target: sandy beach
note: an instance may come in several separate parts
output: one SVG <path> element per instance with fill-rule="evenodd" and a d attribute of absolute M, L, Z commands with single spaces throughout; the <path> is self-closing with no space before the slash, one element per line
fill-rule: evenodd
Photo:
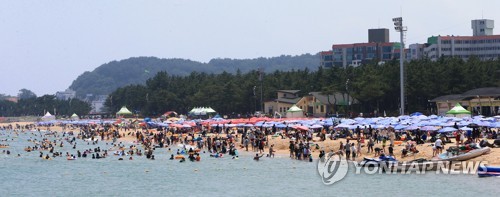
<path fill-rule="evenodd" d="M 415 154 L 409 154 L 409 156 L 403 158 L 401 150 L 404 148 L 405 142 L 400 145 L 396 145 L 394 148 L 394 155 L 398 161 L 408 161 L 420 158 L 432 159 L 433 150 L 430 142 L 421 145 L 417 145 L 417 149 L 419 152 Z M 319 145 L 319 150 L 315 146 L 311 147 L 312 154 L 315 159 L 319 157 L 320 150 L 322 149 L 328 153 L 331 149 L 335 152 L 339 150 L 340 142 L 346 145 L 346 139 L 342 138 L 335 140 L 331 140 L 328 138 L 324 141 L 319 141 L 319 138 L 313 138 L 313 143 Z M 269 145 L 274 144 L 275 154 L 281 157 L 289 157 L 289 147 L 290 139 L 283 139 L 279 136 L 268 136 L 269 141 Z M 500 165 L 500 148 L 493 148 L 490 153 L 472 159 L 472 161 L 487 161 L 489 165 Z M 120 134 L 122 137 L 118 141 L 129 142 L 133 142 L 137 139 L 132 135 L 128 135 L 131 130 L 128 131 L 120 130 Z M 365 157 L 374 157 L 375 153 L 367 153 L 366 142 L 362 144 L 362 154 L 357 156 L 356 160 L 361 161 Z M 11 125 L 15 126 L 17 124 L 21 125 L 36 124 L 32 122 L 14 122 L 10 123 L 0 123 L 0 127 L 3 126 Z M 52 131 L 63 132 L 63 128 L 59 126 L 46 127 L 44 126 L 38 126 L 42 130 L 50 129 Z M 241 141 L 240 142 L 241 137 L 239 135 L 236 145 L 241 154 L 247 152 L 240 147 Z M 450 146 L 455 146 L 455 140 L 451 139 L 452 143 L 446 144 L 444 149 Z M 382 143 L 375 144 L 374 148 L 378 147 L 382 149 Z M 268 147 L 265 147 L 265 153 L 268 154 Z M 252 153 L 251 148 L 250 147 L 248 153 Z M 489 142 L 491 143 L 494 141 L 490 139 Z M 65 131 L 71 131 L 70 129 Z M 387 153 L 387 146 L 386 151 Z"/>

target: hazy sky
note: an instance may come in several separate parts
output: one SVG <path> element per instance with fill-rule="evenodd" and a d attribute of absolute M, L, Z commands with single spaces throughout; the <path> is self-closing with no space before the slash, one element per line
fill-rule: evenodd
<path fill-rule="evenodd" d="M 250 58 L 313 53 L 330 49 L 333 43 L 367 42 L 367 29 L 381 27 L 390 29 L 391 42 L 399 39 L 393 28 L 392 18 L 402 15 L 404 19 L 404 25 L 408 26 L 407 43 L 425 42 L 427 37 L 433 35 L 472 35 L 470 20 L 484 17 L 500 22 L 500 0 L 406 0 L 368 0 L 364 1 L 328 0 L 176 0 L 156 1 L 152 0 L 136 1 L 114 0 L 42 0 L 0 0 L 0 93 L 16 95 L 20 89 L 25 88 L 32 90 L 38 95 L 53 94 L 57 91 L 67 89 L 74 79 L 85 71 L 91 71 L 104 63 L 139 56 L 154 56 L 162 58 L 183 58 L 205 62 L 213 58 Z"/>

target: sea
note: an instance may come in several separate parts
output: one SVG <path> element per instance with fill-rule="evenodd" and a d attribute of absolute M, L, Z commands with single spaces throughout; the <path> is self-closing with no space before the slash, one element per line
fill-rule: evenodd
<path fill-rule="evenodd" d="M 112 155 L 104 159 L 80 158 L 71 161 L 62 156 L 49 160 L 44 160 L 39 157 L 39 151 L 25 152 L 23 148 L 34 145 L 28 139 L 41 138 L 30 131 L 17 134 L 11 131 L 0 131 L 0 144 L 9 144 L 10 148 L 2 148 L 0 151 L 9 150 L 10 154 L 0 153 L 0 196 L 194 196 L 417 196 L 496 196 L 500 190 L 500 177 L 480 178 L 476 175 L 455 175 L 430 173 L 420 174 L 355 174 L 351 167 L 345 178 L 331 185 L 324 185 L 317 169 L 317 163 L 290 159 L 286 154 L 272 158 L 263 157 L 259 162 L 253 160 L 253 153 L 240 152 L 239 159 L 233 159 L 229 156 L 218 158 L 209 157 L 209 153 L 201 153 L 201 162 L 192 162 L 188 161 L 181 163 L 177 160 L 169 160 L 170 154 L 175 154 L 177 147 L 173 147 L 170 153 L 165 147 L 154 150 L 155 160 L 150 160 L 145 157 L 134 156 L 134 160 L 118 160 L 119 156 Z M 63 148 L 57 147 L 56 151 L 73 154 L 80 150 L 99 147 L 103 150 L 113 146 L 100 141 L 96 146 L 78 139 L 76 151 L 68 142 Z"/>

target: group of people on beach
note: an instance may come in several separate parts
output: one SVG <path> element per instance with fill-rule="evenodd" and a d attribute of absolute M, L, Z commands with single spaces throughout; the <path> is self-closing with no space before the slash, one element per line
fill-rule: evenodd
<path fill-rule="evenodd" d="M 290 158 L 308 161 L 313 161 L 313 151 L 319 150 L 321 156 L 336 154 L 342 155 L 351 160 L 357 160 L 365 154 L 384 155 L 395 157 L 396 145 L 401 145 L 401 157 L 406 157 L 419 152 L 417 146 L 430 141 L 434 149 L 433 156 L 442 153 L 445 144 L 450 142 L 448 138 L 435 132 L 416 130 L 397 132 L 392 128 L 382 129 L 375 129 L 370 127 L 362 128 L 358 127 L 353 130 L 344 129 L 338 130 L 326 126 L 317 131 L 311 130 L 299 130 L 286 128 L 279 132 L 275 128 L 251 127 L 238 128 L 237 131 L 227 128 L 216 127 L 195 129 L 158 128 L 136 128 L 131 125 L 98 124 L 84 125 L 60 125 L 64 132 L 52 132 L 49 127 L 44 128 L 30 124 L 24 126 L 16 125 L 1 126 L 2 131 L 25 132 L 30 131 L 32 136 L 29 140 L 33 145 L 25 148 L 26 152 L 40 151 L 40 157 L 47 159 L 66 156 L 68 160 L 90 157 L 96 159 L 109 158 L 108 151 L 121 160 L 127 156 L 131 161 L 134 156 L 140 156 L 145 155 L 147 159 L 155 160 L 154 152 L 159 148 L 175 149 L 175 145 L 180 145 L 176 154 L 171 154 L 171 160 L 178 159 L 182 162 L 187 160 L 182 157 L 176 157 L 180 155 L 188 155 L 188 161 L 201 161 L 200 152 L 208 152 L 210 157 L 221 158 L 226 154 L 238 159 L 238 149 L 256 152 L 254 160 L 258 161 L 265 155 L 270 158 L 274 157 L 276 151 L 274 145 L 269 143 L 270 136 L 289 139 L 289 146 Z M 472 143 L 482 143 L 481 146 L 495 146 L 487 141 L 481 140 L 480 136 L 496 137 L 497 133 L 491 129 L 475 128 L 471 131 L 455 131 L 455 137 L 456 144 L 466 146 Z M 325 147 L 321 147 L 312 139 L 318 136 L 320 141 L 326 141 L 328 133 L 330 140 L 346 139 L 340 141 L 338 149 L 331 148 L 326 154 Z M 133 136 L 135 144 L 127 147 L 117 140 L 127 136 Z M 66 144 L 77 152 L 63 154 L 55 149 L 64 147 Z M 77 144 L 86 144 L 96 147 L 91 149 L 77 150 Z M 111 148 L 101 150 L 100 144 L 112 145 Z M 395 141 L 403 141 L 407 144 L 395 144 Z M 0 144 L 0 148 L 6 148 L 9 144 Z"/>

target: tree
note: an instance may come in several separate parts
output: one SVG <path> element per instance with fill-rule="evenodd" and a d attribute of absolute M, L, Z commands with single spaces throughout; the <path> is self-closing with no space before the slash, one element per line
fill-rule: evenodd
<path fill-rule="evenodd" d="M 38 96 L 33 92 L 30 90 L 26 89 L 22 88 L 24 89 L 19 90 L 18 97 L 20 99 L 25 99 L 34 98 Z"/>

